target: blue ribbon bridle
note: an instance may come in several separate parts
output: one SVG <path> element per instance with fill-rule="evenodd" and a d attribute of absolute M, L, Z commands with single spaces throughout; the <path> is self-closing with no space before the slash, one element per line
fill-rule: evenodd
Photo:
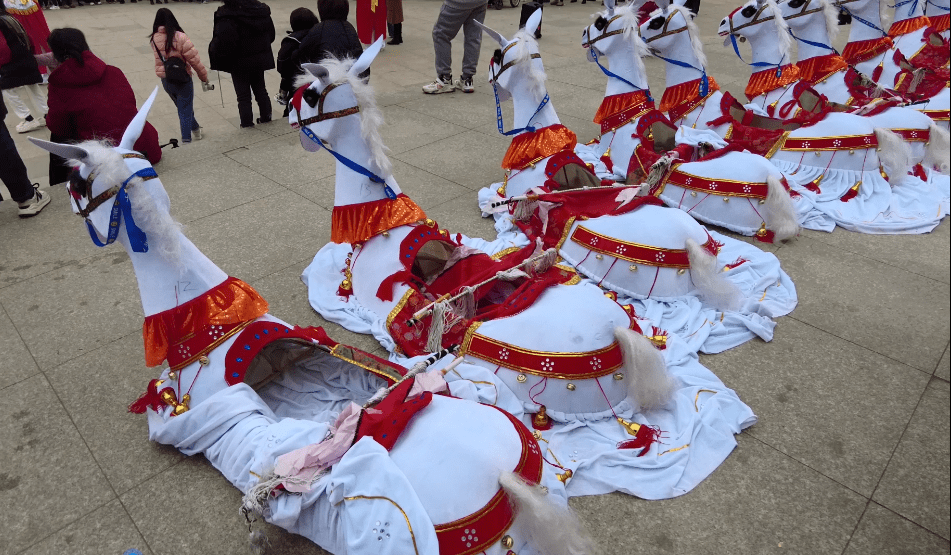
<path fill-rule="evenodd" d="M 643 88 L 636 85 L 624 78 L 612 72 L 606 68 L 600 63 L 596 48 L 589 45 L 589 49 L 595 62 L 604 74 L 609 77 L 614 78 L 630 86 L 636 90 L 646 91 L 648 101 L 653 101 L 648 89 Z"/>
<path fill-rule="evenodd" d="M 653 55 L 662 60 L 680 67 L 691 68 L 701 72 L 701 77 L 698 92 L 701 97 L 706 97 L 709 91 L 709 81 L 704 67 L 698 68 L 687 63 L 677 60 L 664 57 L 654 52 Z"/>
<path fill-rule="evenodd" d="M 308 138 L 327 151 L 346 167 L 356 172 L 369 178 L 372 183 L 382 184 L 386 197 L 393 200 L 398 197 L 390 186 L 385 181 L 385 180 L 365 167 L 357 163 L 341 154 L 336 152 L 330 148 L 324 143 L 305 125 L 300 127 L 301 130 Z"/>
<path fill-rule="evenodd" d="M 812 41 L 798 37 L 794 34 L 791 28 L 787 28 L 788 33 L 796 40 L 805 44 L 811 45 L 812 46 L 829 50 L 836 54 L 840 53 L 832 46 L 817 42 Z"/>
<path fill-rule="evenodd" d="M 894 5 L 889 5 L 888 7 L 895 9 L 905 5 L 910 4 L 911 5 L 908 11 L 908 15 L 911 15 L 914 11 L 918 4 L 919 0 L 903 0 L 905 1 L 898 2 Z"/>
<path fill-rule="evenodd" d="M 532 115 L 528 120 L 525 127 L 513 129 L 509 131 L 504 131 L 504 126 L 501 108 L 501 104 L 498 93 L 497 86 L 498 77 L 507 69 L 516 63 L 514 61 L 504 65 L 500 69 L 498 73 L 494 73 L 493 67 L 496 61 L 493 59 L 490 63 L 490 71 L 492 74 L 492 83 L 496 106 L 497 125 L 499 133 L 505 136 L 511 136 L 526 131 L 533 132 L 538 129 L 530 124 L 532 121 L 551 100 L 547 92 Z M 505 52 L 515 44 L 515 42 L 508 44 L 502 53 L 503 57 Z M 539 54 L 532 54 L 529 60 L 537 58 L 541 58 Z"/>
<path fill-rule="evenodd" d="M 930 0 L 926 0 L 926 4 L 929 5 L 933 6 L 941 10 L 946 11 L 951 11 L 951 7 L 944 7 L 936 4 Z"/>
<path fill-rule="evenodd" d="M 837 6 L 841 10 L 845 12 L 854 20 L 870 28 L 881 32 L 883 36 L 887 36 L 887 32 L 881 28 L 870 22 L 858 16 L 848 9 L 843 3 Z"/>
<path fill-rule="evenodd" d="M 780 78 L 782 74 L 782 64 L 785 58 L 786 54 L 784 53 L 779 62 L 775 64 L 767 62 L 746 62 L 742 57 L 739 51 L 735 35 L 731 33 L 729 36 L 734 50 L 740 60 L 750 66 L 755 67 L 776 67 L 775 78 Z"/>
<path fill-rule="evenodd" d="M 130 181 L 135 178 L 157 178 L 157 174 L 153 167 L 147 167 L 137 171 L 128 177 L 114 193 L 116 198 L 111 211 L 106 242 L 101 241 L 97 232 L 87 217 L 85 221 L 92 241 L 99 247 L 104 247 L 112 243 L 117 239 L 120 227 L 120 220 L 124 220 L 128 238 L 133 252 L 142 253 L 148 252 L 148 246 L 146 234 L 137 226 L 133 218 L 130 200 L 126 189 Z M 111 191 L 103 193 L 109 195 Z"/>

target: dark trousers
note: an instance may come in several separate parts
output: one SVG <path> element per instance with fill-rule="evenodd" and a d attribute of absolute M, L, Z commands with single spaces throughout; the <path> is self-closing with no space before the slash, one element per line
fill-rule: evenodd
<path fill-rule="evenodd" d="M 32 199 L 35 193 L 27 172 L 26 168 L 17 150 L 13 139 L 4 123 L 0 120 L 0 162 L 0 179 L 10 192 L 13 200 L 19 203 Z"/>
<path fill-rule="evenodd" d="M 272 115 L 271 102 L 266 89 L 263 70 L 254 72 L 232 72 L 232 78 L 237 98 L 240 123 L 241 127 L 248 127 L 254 124 L 251 101 L 252 91 L 259 108 L 261 121 L 269 121 Z"/>
<path fill-rule="evenodd" d="M 180 84 L 172 83 L 166 79 L 162 79 L 163 88 L 169 95 L 177 107 L 180 125 L 182 140 L 185 144 L 192 141 L 191 133 L 200 127 L 194 116 L 193 106 L 194 94 L 194 87 L 191 78 L 188 82 Z"/>

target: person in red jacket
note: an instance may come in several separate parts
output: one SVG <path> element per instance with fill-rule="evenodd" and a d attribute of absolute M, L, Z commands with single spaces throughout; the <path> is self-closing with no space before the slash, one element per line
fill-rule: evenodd
<path fill-rule="evenodd" d="M 118 145 L 125 129 L 137 113 L 138 108 L 134 93 L 127 79 L 118 68 L 107 65 L 90 51 L 82 31 L 71 28 L 54 29 L 49 36 L 49 44 L 55 58 L 60 64 L 49 76 L 47 126 L 55 142 L 109 139 Z M 147 123 L 135 146 L 135 150 L 145 155 L 152 164 L 158 163 L 162 155 L 157 132 L 151 124 Z M 66 179 L 55 180 L 51 167 L 50 184 L 59 183 Z"/>

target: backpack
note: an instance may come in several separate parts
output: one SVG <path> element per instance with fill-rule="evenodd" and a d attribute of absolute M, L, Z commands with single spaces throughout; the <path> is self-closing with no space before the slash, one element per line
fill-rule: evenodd
<path fill-rule="evenodd" d="M 160 60 L 163 64 L 166 76 L 166 80 L 174 84 L 183 84 L 191 81 L 191 77 L 188 73 L 186 62 L 181 58 L 173 56 L 166 59 L 162 54 L 155 44 L 152 38 L 149 39 L 153 47 L 158 55 Z"/>

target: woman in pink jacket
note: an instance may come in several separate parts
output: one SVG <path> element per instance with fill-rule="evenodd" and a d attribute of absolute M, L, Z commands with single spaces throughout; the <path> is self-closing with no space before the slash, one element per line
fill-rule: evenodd
<path fill-rule="evenodd" d="M 183 31 L 172 12 L 166 8 L 160 8 L 156 14 L 150 41 L 154 57 L 156 74 L 162 81 L 164 89 L 168 93 L 178 109 L 183 143 L 190 143 L 193 135 L 196 140 L 200 140 L 202 136 L 201 128 L 195 118 L 193 109 L 194 87 L 191 78 L 193 69 L 203 83 L 208 83 L 207 69 L 202 65 L 198 51 L 194 45 Z M 187 81 L 177 82 L 167 76 L 162 59 L 167 60 L 174 57 L 184 60 L 188 77 Z"/>

